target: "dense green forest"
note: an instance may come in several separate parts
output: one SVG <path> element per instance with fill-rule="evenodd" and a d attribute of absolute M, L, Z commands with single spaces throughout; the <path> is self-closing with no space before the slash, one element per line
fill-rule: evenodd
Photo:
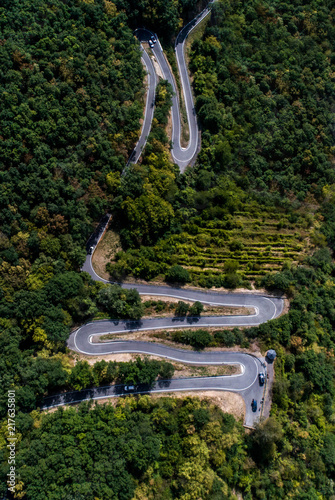
<path fill-rule="evenodd" d="M 155 402 L 145 395 L 137 401 L 130 399 L 119 402 L 115 409 L 110 405 L 98 406 L 83 403 L 78 410 L 74 409 L 60 410 L 43 418 L 36 412 L 25 418 L 26 436 L 22 441 L 18 458 L 22 480 L 26 487 L 26 498 L 30 500 L 59 499 L 117 499 L 123 500 L 138 499 L 178 498 L 185 500 L 200 498 L 230 498 L 231 486 L 247 479 L 249 470 L 243 471 L 243 464 L 246 458 L 242 428 L 231 415 L 225 415 L 219 410 L 196 399 L 177 400 L 164 398 Z M 46 496 L 46 492 L 52 492 L 52 496 Z"/>
<path fill-rule="evenodd" d="M 191 69 L 194 74 L 194 88 L 197 95 L 197 110 L 204 129 L 202 150 L 199 163 L 204 167 L 208 165 L 220 172 L 225 171 L 245 185 L 280 193 L 286 196 L 295 194 L 300 201 L 304 201 L 308 192 L 319 195 L 324 184 L 334 182 L 334 171 L 332 166 L 334 117 L 332 113 L 335 99 L 334 50 L 335 31 L 334 26 L 334 13 L 326 3 L 293 1 L 289 3 L 278 1 L 258 3 L 250 2 L 226 1 L 214 6 L 212 23 L 205 32 L 204 39 L 193 43 L 191 58 Z"/>
<path fill-rule="evenodd" d="M 245 500 L 266 499 L 328 500 L 335 497 L 335 361 L 335 273 L 332 253 L 335 247 L 334 105 L 335 91 L 335 12 L 330 1 L 228 0 L 216 2 L 202 40 L 195 39 L 189 55 L 198 115 L 202 128 L 202 148 L 195 167 L 182 176 L 170 160 L 167 130 L 171 88 L 162 80 L 157 88 L 155 117 L 144 157 L 121 174 L 138 135 L 144 104 L 143 72 L 138 44 L 131 31 L 140 24 L 150 27 L 169 45 L 185 20 L 190 19 L 204 5 L 193 0 L 138 1 L 116 0 L 3 0 L 0 9 L 0 86 L 1 90 L 0 175 L 0 418 L 5 418 L 7 388 L 16 388 L 18 481 L 16 497 L 29 500 L 178 499 L 234 500 L 239 492 Z M 113 229 L 119 233 L 124 248 L 108 266 L 109 273 L 119 281 L 127 277 L 230 288 L 254 285 L 286 293 L 292 302 L 288 314 L 254 329 L 210 332 L 203 330 L 170 332 L 173 341 L 199 349 L 210 346 L 243 347 L 256 340 L 264 351 L 273 346 L 278 352 L 271 418 L 249 435 L 233 417 L 200 400 L 129 398 L 112 407 L 87 404 L 45 415 L 35 410 L 46 394 L 115 382 L 135 383 L 170 377 L 174 369 L 169 363 L 137 359 L 130 363 L 72 361 L 64 345 L 71 328 L 101 314 L 121 318 L 140 318 L 145 310 L 136 292 L 92 282 L 88 275 L 78 272 L 85 258 L 85 243 L 93 225 L 108 208 L 113 212 Z M 5 420 L 1 422 L 0 437 L 0 495 L 5 495 L 8 469 Z M 187 314 L 186 308 L 179 304 L 180 314 Z"/>
<path fill-rule="evenodd" d="M 0 83 L 3 97 L 1 105 L 0 178 L 1 233 L 0 238 L 0 317 L 13 322 L 13 327 L 19 329 L 23 340 L 29 347 L 35 339 L 53 344 L 63 343 L 77 312 L 91 308 L 90 297 L 95 291 L 88 279 L 76 273 L 85 258 L 85 242 L 92 229 L 92 222 L 97 220 L 109 205 L 105 179 L 109 173 L 122 171 L 129 150 L 138 136 L 139 120 L 142 114 L 143 72 L 137 43 L 126 23 L 126 16 L 110 8 L 109 2 L 64 2 L 56 1 L 6 2 L 1 9 L 0 23 L 1 41 L 1 68 Z"/>
<path fill-rule="evenodd" d="M 118 11 L 110 1 L 72 2 L 34 0 L 29 2 L 3 2 L 0 11 L 1 102 L 0 171 L 0 302 L 1 342 L 5 355 L 0 360 L 4 390 L 14 381 L 19 387 L 24 384 L 22 407 L 31 408 L 38 396 L 62 383 L 62 360 L 52 358 L 59 350 L 64 352 L 64 343 L 72 326 L 93 317 L 100 311 L 117 318 L 140 318 L 143 311 L 137 294 L 122 294 L 114 289 L 105 290 L 78 271 L 85 258 L 85 242 L 92 230 L 92 223 L 96 222 L 110 204 L 112 179 L 118 179 L 139 133 L 139 120 L 143 112 L 143 71 L 138 43 L 132 33 L 125 10 Z"/>

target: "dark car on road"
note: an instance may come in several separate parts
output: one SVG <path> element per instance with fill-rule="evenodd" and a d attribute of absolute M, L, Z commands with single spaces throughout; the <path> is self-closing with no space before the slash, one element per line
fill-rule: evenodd
<path fill-rule="evenodd" d="M 92 246 L 90 246 L 88 252 L 89 256 L 90 255 L 93 253 L 94 247 Z"/>
<path fill-rule="evenodd" d="M 130 392 L 135 391 L 135 387 L 134 385 L 130 385 L 128 386 L 124 386 L 124 391 L 126 392 Z"/>
<path fill-rule="evenodd" d="M 257 400 L 254 400 L 253 398 L 251 405 L 253 413 L 254 412 L 258 411 L 257 410 Z"/>
<path fill-rule="evenodd" d="M 263 372 L 261 372 L 260 374 L 259 372 L 258 379 L 259 377 L 259 382 L 260 386 L 263 386 L 265 381 L 265 376 Z"/>

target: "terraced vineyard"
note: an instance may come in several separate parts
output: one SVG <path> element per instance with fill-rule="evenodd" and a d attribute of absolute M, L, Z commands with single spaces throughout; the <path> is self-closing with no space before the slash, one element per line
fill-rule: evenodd
<path fill-rule="evenodd" d="M 234 226 L 227 229 L 231 224 L 224 222 L 217 222 L 210 224 L 216 227 L 202 228 L 202 232 L 195 236 L 187 236 L 187 244 L 178 244 L 178 254 L 183 248 L 186 254 L 179 257 L 179 263 L 192 267 L 193 274 L 198 274 L 202 272 L 222 272 L 227 258 L 239 264 L 241 271 L 249 279 L 265 273 L 267 269 L 277 270 L 282 267 L 283 263 L 289 260 L 297 261 L 302 250 L 307 245 L 309 233 L 305 231 L 298 233 L 288 229 L 284 232 L 278 223 L 273 220 L 268 220 L 260 226 L 260 221 L 253 219 L 249 219 L 243 214 L 239 214 Z"/>
<path fill-rule="evenodd" d="M 270 211 L 261 216 L 250 211 L 240 211 L 221 220 L 206 221 L 199 217 L 192 218 L 190 223 L 182 225 L 182 232 L 162 239 L 154 246 L 118 253 L 115 261 L 129 274 L 139 278 L 161 278 L 170 266 L 179 264 L 188 270 L 192 283 L 202 286 L 221 286 L 220 278 L 227 274 L 237 276 L 243 280 L 253 281 L 269 272 L 279 271 L 284 266 L 301 262 L 314 246 L 318 237 L 317 229 L 318 219 L 310 213 L 283 214 Z"/>
<path fill-rule="evenodd" d="M 284 215 L 278 220 L 274 214 L 269 214 L 261 219 L 253 217 L 250 213 L 240 212 L 234 214 L 234 219 L 221 221 L 211 221 L 204 227 L 199 227 L 197 235 L 192 235 L 185 232 L 171 237 L 157 246 L 165 250 L 170 246 L 174 246 L 174 255 L 170 260 L 169 264 L 179 264 L 188 268 L 193 280 L 198 281 L 204 275 L 218 275 L 227 270 L 227 260 L 232 261 L 240 274 L 247 279 L 252 280 L 270 270 L 277 271 L 281 269 L 284 263 L 300 262 L 311 246 L 312 229 L 309 222 L 305 218 L 293 223 Z"/>

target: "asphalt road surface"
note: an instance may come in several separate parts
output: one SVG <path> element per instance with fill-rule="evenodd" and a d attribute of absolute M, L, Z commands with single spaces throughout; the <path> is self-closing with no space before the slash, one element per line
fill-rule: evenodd
<path fill-rule="evenodd" d="M 153 34 L 157 41 L 151 50 L 155 58 L 159 65 L 164 77 L 172 86 L 174 93 L 172 100 L 172 148 L 171 153 L 174 161 L 183 172 L 189 164 L 193 162 L 197 156 L 199 143 L 199 131 L 190 82 L 185 57 L 185 42 L 188 35 L 210 12 L 210 5 L 200 14 L 183 28 L 178 35 L 176 40 L 175 51 L 184 100 L 187 116 L 189 131 L 189 140 L 188 144 L 185 148 L 181 146 L 181 117 L 179 98 L 175 80 L 160 43 L 157 35 L 147 29 L 141 28 L 134 31 L 140 42 L 148 42 Z M 149 88 L 144 121 L 140 139 L 129 160 L 136 163 L 146 142 L 150 130 L 153 115 L 152 98 L 155 94 L 155 88 L 157 84 L 157 78 L 152 77 L 154 73 L 153 63 L 141 44 L 142 54 L 148 56 L 142 58 L 149 76 Z M 151 114 L 147 111 L 151 109 Z"/>
<path fill-rule="evenodd" d="M 138 385 L 133 393 L 137 393 L 218 390 L 238 393 L 243 397 L 246 407 L 245 425 L 252 427 L 259 418 L 264 389 L 258 382 L 258 373 L 267 371 L 264 360 L 244 353 L 221 351 L 213 351 L 200 352 L 173 348 L 157 343 L 119 340 L 104 342 L 93 342 L 92 338 L 107 334 L 113 334 L 160 329 L 216 326 L 255 326 L 279 316 L 283 310 L 283 299 L 252 293 L 223 293 L 212 291 L 201 291 L 168 286 L 121 284 L 125 288 L 136 288 L 140 294 L 173 297 L 182 300 L 200 301 L 205 304 L 235 306 L 253 308 L 255 312 L 251 315 L 198 317 L 190 318 L 158 318 L 137 320 L 108 320 L 92 322 L 84 325 L 70 335 L 67 345 L 71 350 L 88 355 L 105 355 L 113 353 L 139 353 L 153 355 L 191 365 L 204 365 L 237 364 L 241 366 L 241 374 L 230 376 L 206 377 L 197 377 L 159 381 L 151 387 Z M 42 407 L 44 409 L 91 399 L 99 399 L 129 394 L 121 384 L 65 393 L 45 398 Z M 97 229 L 86 246 L 95 248 L 107 227 L 111 215 L 107 214 L 100 222 Z M 93 280 L 108 282 L 96 274 L 92 265 L 92 255 L 88 254 L 82 270 L 89 273 Z M 257 412 L 251 410 L 251 399 L 256 399 L 258 403 Z"/>
<path fill-rule="evenodd" d="M 142 61 L 146 68 L 148 78 L 147 95 L 144 118 L 141 133 L 139 140 L 132 153 L 128 161 L 128 165 L 131 161 L 133 163 L 137 163 L 140 156 L 145 145 L 150 132 L 153 117 L 154 113 L 155 93 L 156 88 L 157 84 L 157 78 L 155 70 L 152 61 L 147 53 L 141 44 Z"/>
<path fill-rule="evenodd" d="M 246 407 L 245 425 L 252 427 L 259 416 L 259 405 L 256 413 L 252 412 L 251 405 L 252 399 L 256 399 L 259 403 L 263 395 L 263 390 L 258 381 L 258 373 L 264 370 L 262 363 L 259 359 L 243 353 L 223 352 L 213 352 L 199 353 L 192 351 L 184 351 L 154 344 L 149 344 L 151 348 L 156 347 L 161 351 L 158 355 L 195 365 L 203 364 L 207 365 L 236 364 L 241 366 L 241 374 L 229 376 L 185 378 L 183 379 L 161 380 L 157 382 L 151 387 L 139 384 L 131 393 L 142 394 L 146 393 L 211 390 L 232 392 L 240 394 L 244 399 Z M 68 392 L 45 398 L 41 408 L 45 409 L 92 399 L 100 399 L 125 395 L 129 394 L 123 385 L 113 385 L 80 391 Z M 118 350 L 114 352 L 130 352 L 126 342 L 115 342 L 113 346 L 124 346 L 125 351 Z M 135 347 L 134 352 L 143 352 L 140 347 Z M 139 346 L 148 343 L 138 341 Z"/>

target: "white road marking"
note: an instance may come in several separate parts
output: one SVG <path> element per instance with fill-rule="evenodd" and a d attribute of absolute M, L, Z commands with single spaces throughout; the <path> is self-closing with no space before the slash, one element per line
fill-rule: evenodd
<path fill-rule="evenodd" d="M 276 305 L 271 299 L 267 297 L 262 297 L 266 300 L 270 301 L 274 307 L 274 312 L 271 318 L 272 319 L 274 319 L 276 317 L 277 313 L 277 309 Z"/>

